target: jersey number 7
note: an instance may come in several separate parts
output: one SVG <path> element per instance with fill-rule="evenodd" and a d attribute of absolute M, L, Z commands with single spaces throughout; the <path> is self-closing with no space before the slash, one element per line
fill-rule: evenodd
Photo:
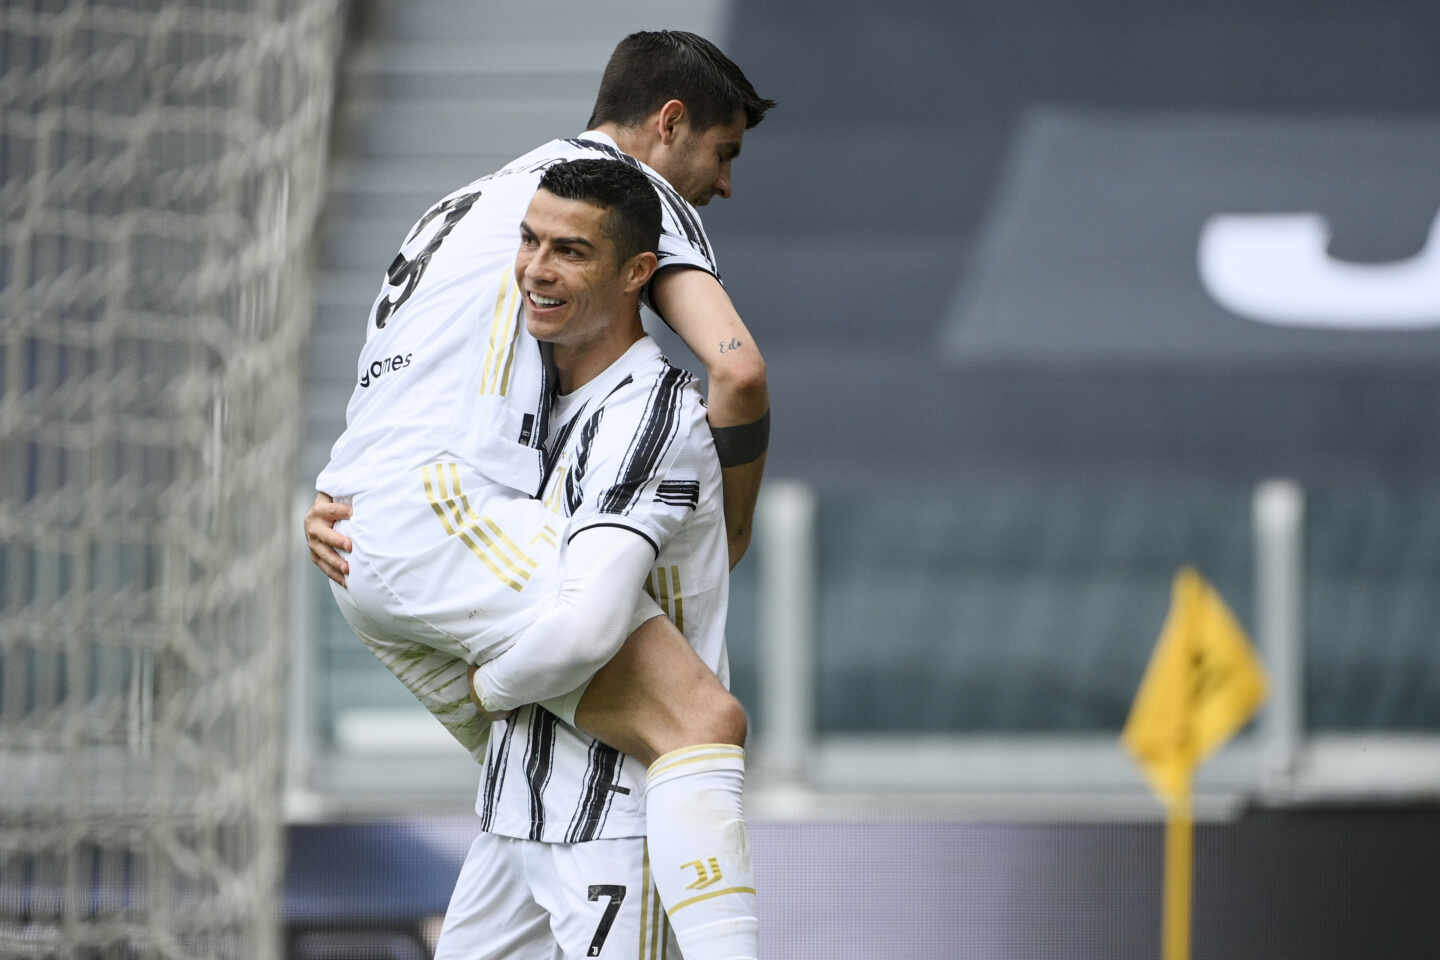
<path fill-rule="evenodd" d="M 588 889 L 588 900 L 594 902 L 604 896 L 609 899 L 586 954 L 589 958 L 599 956 L 626 893 L 626 886 L 604 884 L 602 885 L 590 885 Z"/>

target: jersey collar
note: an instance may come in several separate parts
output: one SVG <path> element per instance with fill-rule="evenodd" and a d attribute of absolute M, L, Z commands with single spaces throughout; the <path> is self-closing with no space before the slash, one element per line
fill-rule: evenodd
<path fill-rule="evenodd" d="M 624 152 L 615 140 L 607 134 L 597 130 L 587 130 L 576 138 L 602 145 L 625 155 L 638 164 L 641 169 L 648 174 L 659 179 L 673 190 L 673 185 L 661 174 L 647 163 Z"/>
<path fill-rule="evenodd" d="M 629 347 L 627 351 L 595 377 L 572 393 L 562 398 L 565 406 L 571 408 L 592 398 L 604 398 L 626 378 L 662 357 L 658 343 L 647 333 Z"/>
<path fill-rule="evenodd" d="M 602 144 L 618 151 L 620 150 L 617 142 L 612 139 L 609 135 L 597 130 L 588 130 L 579 135 L 578 139 L 586 140 Z"/>

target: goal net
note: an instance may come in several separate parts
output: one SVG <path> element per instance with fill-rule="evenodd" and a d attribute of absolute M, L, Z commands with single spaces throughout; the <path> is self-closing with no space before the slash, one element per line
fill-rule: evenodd
<path fill-rule="evenodd" d="M 301 426 L 299 348 L 308 328 L 307 247 L 321 199 L 338 41 L 339 0 L 0 0 L 0 718 L 0 957 L 273 957 L 279 953 L 283 715 L 289 621 L 285 571 L 298 532 L 291 521 L 291 490 Z"/>

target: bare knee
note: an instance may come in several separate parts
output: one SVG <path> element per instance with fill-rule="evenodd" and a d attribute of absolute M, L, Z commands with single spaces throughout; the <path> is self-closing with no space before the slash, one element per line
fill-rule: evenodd
<path fill-rule="evenodd" d="M 720 743 L 743 746 L 748 732 L 748 723 L 745 710 L 738 700 L 716 682 L 703 690 L 693 690 L 683 711 L 658 711 L 634 717 L 634 732 L 639 750 L 630 750 L 648 766 L 661 756 L 673 751 L 703 744 Z"/>
<path fill-rule="evenodd" d="M 648 766 L 658 757 L 675 750 L 706 743 L 744 744 L 748 725 L 744 708 L 701 660 L 670 621 L 657 616 L 630 637 L 615 658 L 595 675 L 581 700 L 575 715 L 576 725 L 599 740 L 638 759 Z"/>
<path fill-rule="evenodd" d="M 748 722 L 745 707 L 728 691 L 724 691 L 707 698 L 707 705 L 698 719 L 697 729 L 695 738 L 697 742 L 733 744 L 737 746 L 744 746 L 748 730 Z"/>

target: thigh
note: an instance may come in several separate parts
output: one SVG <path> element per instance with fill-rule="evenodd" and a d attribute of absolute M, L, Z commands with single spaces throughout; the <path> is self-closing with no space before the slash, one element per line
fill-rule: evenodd
<path fill-rule="evenodd" d="M 682 633 L 665 617 L 654 617 L 631 634 L 615 657 L 590 680 L 575 711 L 575 725 L 608 745 L 648 762 L 671 750 L 703 741 L 709 731 L 696 729 L 697 720 L 706 716 L 705 705 L 729 696 L 713 671 L 701 660 Z"/>
<path fill-rule="evenodd" d="M 553 960 L 556 954 L 547 912 L 532 895 L 525 860 L 527 842 L 483 832 L 471 844 L 447 908 L 434 960 Z"/>
<path fill-rule="evenodd" d="M 645 838 L 638 837 L 569 844 L 540 844 L 542 859 L 532 873 L 535 894 L 549 914 L 551 929 L 563 960 L 597 957 L 613 960 L 680 960 L 679 950 L 652 881 Z"/>
<path fill-rule="evenodd" d="M 352 572 L 359 567 L 381 585 L 383 594 L 408 621 L 404 631 L 430 646 L 474 663 L 491 658 L 534 618 L 537 608 L 553 591 L 557 550 L 564 522 L 537 502 L 498 486 L 454 463 L 431 463 L 354 500 Z"/>

